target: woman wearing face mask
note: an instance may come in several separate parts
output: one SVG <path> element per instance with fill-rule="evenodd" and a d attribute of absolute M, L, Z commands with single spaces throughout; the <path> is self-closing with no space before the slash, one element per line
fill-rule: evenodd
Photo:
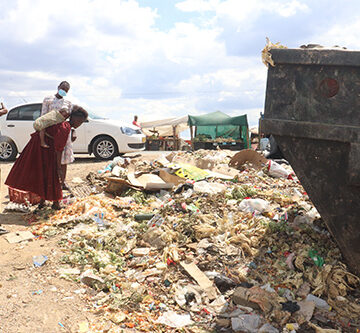
<path fill-rule="evenodd" d="M 42 106 L 41 115 L 43 115 L 53 110 L 58 111 L 64 108 L 71 110 L 71 105 L 70 101 L 66 100 L 65 98 L 70 88 L 70 84 L 66 81 L 63 81 L 59 84 L 57 93 L 54 95 L 46 97 L 43 101 Z"/>
<path fill-rule="evenodd" d="M 30 140 L 13 166 L 5 182 L 6 185 L 19 190 L 28 191 L 38 195 L 42 200 L 39 206 L 40 209 L 44 204 L 45 200 L 53 201 L 52 209 L 60 209 L 59 200 L 63 199 L 61 187 L 64 181 L 64 176 L 61 166 L 61 156 L 72 128 L 77 128 L 86 120 L 88 115 L 86 110 L 74 104 L 69 120 L 46 128 L 46 134 L 45 138 L 46 142 L 49 147 L 44 149 L 40 145 L 40 139 L 39 132 L 34 132 L 31 136 Z"/>
<path fill-rule="evenodd" d="M 72 106 L 70 101 L 66 100 L 65 98 L 70 88 L 70 84 L 66 81 L 62 81 L 58 87 L 58 92 L 54 95 L 46 97 L 43 101 L 42 105 L 41 116 L 51 111 L 59 111 L 62 109 L 67 108 L 70 112 Z M 67 164 L 71 163 L 74 161 L 72 145 L 72 139 L 71 141 L 73 131 L 71 131 L 64 150 L 63 152 L 61 164 L 62 170 L 63 175 L 64 173 L 64 179 L 66 178 L 67 168 Z M 65 185 L 63 185 L 63 189 L 67 189 Z"/>

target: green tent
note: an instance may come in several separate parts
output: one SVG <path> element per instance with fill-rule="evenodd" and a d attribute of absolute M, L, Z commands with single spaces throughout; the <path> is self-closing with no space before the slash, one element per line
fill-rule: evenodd
<path fill-rule="evenodd" d="M 231 117 L 224 113 L 219 111 L 199 116 L 193 116 L 189 115 L 188 120 L 188 126 L 196 126 L 196 136 L 200 135 L 204 135 L 214 140 L 215 139 L 220 137 L 225 138 L 231 138 L 236 141 L 240 140 L 245 143 L 245 147 L 249 148 L 248 128 L 247 115 Z"/>

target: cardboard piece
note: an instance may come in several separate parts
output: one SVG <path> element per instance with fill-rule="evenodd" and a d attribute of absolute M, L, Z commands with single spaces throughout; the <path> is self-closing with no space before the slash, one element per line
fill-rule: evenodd
<path fill-rule="evenodd" d="M 107 186 L 105 190 L 107 192 L 116 195 L 120 195 L 123 191 L 129 187 L 131 187 L 131 184 L 127 181 L 123 179 L 116 177 L 105 177 L 105 178 L 108 182 Z"/>
<path fill-rule="evenodd" d="M 167 183 L 158 176 L 153 174 L 144 174 L 137 178 L 137 179 L 145 190 L 152 190 L 169 189 L 173 188 L 174 184 L 172 183 Z"/>
<path fill-rule="evenodd" d="M 233 167 L 240 170 L 244 163 L 251 163 L 255 169 L 260 169 L 264 166 L 263 165 L 267 163 L 267 159 L 262 155 L 255 151 L 251 149 L 247 149 L 239 152 L 233 156 L 229 164 L 230 167 Z"/>
<path fill-rule="evenodd" d="M 179 185 L 180 184 L 185 183 L 186 180 L 182 178 L 175 175 L 173 175 L 169 173 L 164 170 L 160 170 L 159 174 L 160 178 L 166 182 L 167 183 L 171 183 L 175 185 Z"/>
<path fill-rule="evenodd" d="M 128 169 L 128 179 L 130 184 L 141 189 L 149 190 L 153 190 L 170 189 L 174 187 L 174 183 L 172 183 L 165 181 L 161 178 L 158 176 L 154 174 L 143 174 L 139 177 L 135 177 L 135 167 L 134 165 L 130 165 Z"/>
<path fill-rule="evenodd" d="M 12 232 L 5 235 L 5 237 L 10 244 L 17 243 L 28 240 L 34 239 L 36 237 L 29 231 L 20 231 L 16 232 Z"/>
<path fill-rule="evenodd" d="M 180 262 L 181 265 L 185 270 L 199 285 L 205 292 L 209 298 L 210 300 L 214 300 L 217 296 L 219 293 L 215 285 L 209 279 L 197 266 L 194 262 L 187 264 L 184 262 Z"/>
<path fill-rule="evenodd" d="M 226 180 L 232 180 L 234 177 L 230 175 L 228 175 L 213 171 L 205 169 L 203 169 L 209 173 L 208 178 L 216 178 Z"/>

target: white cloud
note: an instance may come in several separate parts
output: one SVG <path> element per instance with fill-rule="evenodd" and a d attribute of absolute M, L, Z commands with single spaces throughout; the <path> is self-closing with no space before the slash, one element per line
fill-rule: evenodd
<path fill-rule="evenodd" d="M 263 107 L 266 78 L 266 68 L 261 64 L 260 53 L 267 36 L 286 45 L 297 46 L 315 41 L 328 45 L 340 44 L 355 48 L 360 48 L 357 33 L 360 27 L 356 12 L 359 7 L 354 1 L 351 6 L 342 4 L 327 7 L 325 0 L 312 1 L 308 0 L 185 0 L 174 4 L 175 18 L 165 17 L 170 23 L 167 29 L 161 30 L 157 24 L 164 16 L 159 15 L 160 9 L 142 6 L 136 0 L 64 0 L 60 2 L 45 0 L 15 0 L 0 3 L 0 41 L 2 48 L 0 55 L 0 94 L 10 106 L 23 101 L 41 101 L 44 96 L 54 93 L 59 82 L 65 79 L 71 83 L 69 99 L 101 114 L 129 121 L 135 113 L 143 120 L 190 114 L 198 114 L 220 110 L 232 115 L 248 112 L 250 122 L 255 123 Z"/>
<path fill-rule="evenodd" d="M 309 7 L 304 3 L 297 0 L 282 1 L 266 0 L 254 0 L 250 1 L 244 0 L 227 0 L 223 1 L 217 0 L 186 0 L 176 4 L 177 8 L 185 12 L 199 12 L 214 11 L 218 17 L 227 16 L 237 21 L 247 21 L 256 19 L 262 12 L 274 13 L 286 17 L 292 16 L 301 11 L 308 11 Z"/>
<path fill-rule="evenodd" d="M 355 20 L 351 22 L 351 21 L 346 24 L 340 23 L 334 25 L 328 29 L 324 32 L 316 35 L 316 38 L 314 35 L 313 40 L 314 40 L 321 45 L 328 47 L 332 47 L 336 45 L 342 47 L 346 47 L 353 50 L 360 50 L 360 41 L 358 37 L 358 33 L 357 33 L 360 29 L 360 17 Z M 303 42 L 306 43 L 306 41 Z"/>
<path fill-rule="evenodd" d="M 284 3 L 282 2 L 276 2 L 271 5 L 278 8 L 276 10 L 281 16 L 288 17 L 296 15 L 298 11 L 302 12 L 306 12 L 310 9 L 307 5 L 296 0 L 295 0 Z"/>
<path fill-rule="evenodd" d="M 219 2 L 218 0 L 186 0 L 176 4 L 176 7 L 181 10 L 185 12 L 192 12 L 196 11 L 200 12 L 209 11 L 213 10 L 218 6 Z"/>

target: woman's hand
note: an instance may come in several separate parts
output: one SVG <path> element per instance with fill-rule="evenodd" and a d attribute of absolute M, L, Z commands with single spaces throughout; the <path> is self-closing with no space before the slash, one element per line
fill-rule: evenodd
<path fill-rule="evenodd" d="M 71 141 L 74 142 L 77 138 L 77 137 L 76 133 L 74 129 L 72 129 L 71 132 Z"/>

